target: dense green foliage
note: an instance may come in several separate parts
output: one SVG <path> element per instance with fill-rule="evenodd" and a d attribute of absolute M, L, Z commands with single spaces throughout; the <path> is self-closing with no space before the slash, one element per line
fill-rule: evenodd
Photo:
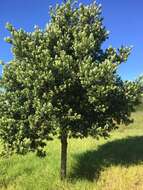
<path fill-rule="evenodd" d="M 10 24 L 5 25 L 12 35 L 5 40 L 12 45 L 13 60 L 3 66 L 2 84 L 5 90 L 0 97 L 0 137 L 5 145 L 5 150 L 9 152 L 24 153 L 28 151 L 33 151 L 42 152 L 47 140 L 51 139 L 53 136 L 60 137 L 64 135 L 67 137 L 86 137 L 90 135 L 94 137 L 107 136 L 111 130 L 116 128 L 117 124 L 124 123 L 128 124 L 130 121 L 129 117 L 131 112 L 134 111 L 134 106 L 138 103 L 139 91 L 138 83 L 126 81 L 122 81 L 117 72 L 118 67 L 121 63 L 126 61 L 131 49 L 126 47 L 120 47 L 117 51 L 112 47 L 102 50 L 102 44 L 108 37 L 108 33 L 103 25 L 100 7 L 94 3 L 88 6 L 76 6 L 69 1 L 51 10 L 51 19 L 45 30 L 40 30 L 37 26 L 33 32 L 26 32 L 22 29 L 17 30 Z"/>
<path fill-rule="evenodd" d="M 143 92 L 143 76 L 140 76 L 138 79 L 139 85 L 140 83 L 142 94 Z"/>

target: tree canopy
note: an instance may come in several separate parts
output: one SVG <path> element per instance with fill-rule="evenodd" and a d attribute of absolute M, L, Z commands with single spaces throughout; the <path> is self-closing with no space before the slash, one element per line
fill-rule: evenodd
<path fill-rule="evenodd" d="M 131 47 L 122 47 L 117 50 L 111 46 L 103 50 L 102 47 L 103 42 L 108 38 L 109 34 L 103 24 L 103 19 L 101 15 L 101 7 L 94 3 L 88 6 L 74 4 L 70 1 L 51 9 L 51 18 L 48 24 L 43 31 L 36 26 L 33 32 L 27 32 L 22 29 L 16 29 L 9 22 L 6 26 L 11 35 L 5 40 L 12 45 L 13 60 L 3 66 L 2 84 L 5 90 L 0 97 L 0 137 L 3 141 L 6 151 L 24 154 L 29 151 L 36 151 L 40 155 L 44 149 L 47 141 L 55 136 L 62 139 L 66 139 L 69 137 L 86 137 L 90 135 L 94 137 L 107 137 L 110 131 L 116 128 L 118 124 L 123 123 L 128 124 L 130 121 L 129 117 L 135 106 L 138 102 L 140 89 L 136 82 L 127 81 L 123 81 L 118 74 L 117 69 L 121 63 L 126 62 L 131 50 Z"/>
<path fill-rule="evenodd" d="M 141 90 L 143 94 L 143 75 L 142 75 L 137 79 L 141 87 Z"/>

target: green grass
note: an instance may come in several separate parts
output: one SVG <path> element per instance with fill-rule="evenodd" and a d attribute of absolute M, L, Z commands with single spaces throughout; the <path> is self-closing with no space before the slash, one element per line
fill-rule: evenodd
<path fill-rule="evenodd" d="M 60 156 L 60 144 L 58 140 L 48 142 L 47 147 L 47 158 L 39 158 L 31 153 L 25 156 L 19 156 L 15 155 L 10 158 L 0 159 L 0 190 L 70 190 L 138 190 L 143 190 L 143 114 L 141 106 L 133 116 L 135 122 L 127 127 L 123 126 L 119 129 L 111 134 L 111 138 L 107 140 L 101 139 L 98 141 L 92 138 L 82 139 L 70 139 L 68 143 L 68 180 L 62 183 L 59 178 Z"/>

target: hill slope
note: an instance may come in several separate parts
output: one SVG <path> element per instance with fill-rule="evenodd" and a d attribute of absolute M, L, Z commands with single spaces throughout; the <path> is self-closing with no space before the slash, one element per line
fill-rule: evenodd
<path fill-rule="evenodd" d="M 47 157 L 42 159 L 38 158 L 33 154 L 29 154 L 25 156 L 13 156 L 10 158 L 0 159 L 0 189 L 3 190 L 74 190 L 137 190 L 143 190 L 143 110 L 143 105 L 133 115 L 135 122 L 127 127 L 123 126 L 119 129 L 111 134 L 111 138 L 107 140 L 101 139 L 99 141 L 89 138 L 81 140 L 79 139 L 69 139 L 68 166 L 68 170 L 69 178 L 67 182 L 60 182 L 59 178 L 60 154 L 60 144 L 58 139 L 47 143 Z"/>

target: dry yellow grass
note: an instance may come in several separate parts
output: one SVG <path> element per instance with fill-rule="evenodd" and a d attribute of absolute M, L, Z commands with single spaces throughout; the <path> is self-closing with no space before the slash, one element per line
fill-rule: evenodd
<path fill-rule="evenodd" d="M 143 164 L 141 165 L 131 166 L 127 167 L 115 166 L 111 166 L 111 167 L 106 169 L 102 172 L 99 180 L 97 183 L 98 189 L 103 190 L 143 190 Z"/>

